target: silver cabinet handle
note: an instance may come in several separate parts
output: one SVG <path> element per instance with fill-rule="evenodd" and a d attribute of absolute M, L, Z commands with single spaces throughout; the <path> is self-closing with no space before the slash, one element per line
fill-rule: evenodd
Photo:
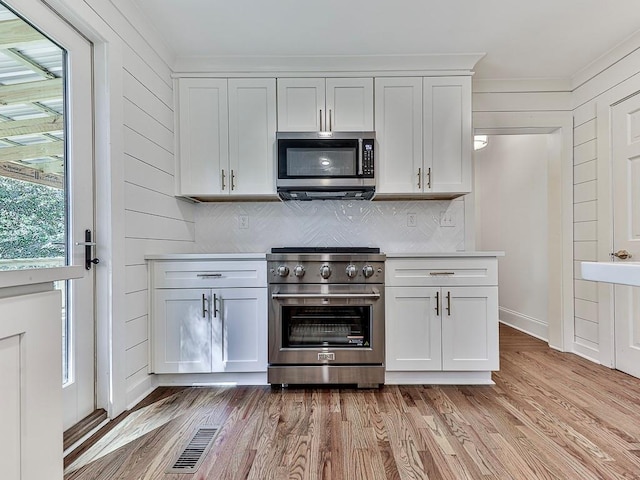
<path fill-rule="evenodd" d="M 221 189 L 223 192 L 226 188 L 225 181 L 225 172 L 223 168 L 221 171 Z"/>
<path fill-rule="evenodd" d="M 431 189 L 431 169 L 429 166 L 427 173 L 427 188 Z"/>
<path fill-rule="evenodd" d="M 219 313 L 219 311 L 217 307 L 217 303 L 218 301 L 217 296 L 214 292 L 213 297 L 213 308 L 212 310 L 214 319 L 215 318 L 217 318 L 217 313 Z"/>
<path fill-rule="evenodd" d="M 418 172 L 417 177 L 418 177 L 418 181 L 417 185 L 420 190 L 421 186 L 421 168 L 418 168 Z"/>
<path fill-rule="evenodd" d="M 448 272 L 445 271 L 441 272 L 429 272 L 429 275 L 434 276 L 448 276 L 455 275 L 455 272 Z"/>
<path fill-rule="evenodd" d="M 235 188 L 235 176 L 234 171 L 235 170 L 231 169 L 231 190 L 233 191 Z"/>
<path fill-rule="evenodd" d="M 209 274 L 197 274 L 197 277 L 200 278 L 219 278 L 223 276 L 221 273 L 211 273 Z"/>
<path fill-rule="evenodd" d="M 371 293 L 359 294 L 280 294 L 276 293 L 272 294 L 272 299 L 312 299 L 335 298 L 352 298 L 356 299 L 363 298 L 368 298 L 379 299 L 381 295 L 376 292 Z"/>
<path fill-rule="evenodd" d="M 447 293 L 447 315 L 450 316 L 451 314 L 451 294 L 449 290 Z"/>
<path fill-rule="evenodd" d="M 206 295 L 204 294 L 202 294 L 202 317 L 205 318 L 206 316 L 207 311 L 206 306 Z"/>
<path fill-rule="evenodd" d="M 439 293 L 437 290 L 436 295 L 436 305 L 435 309 L 436 311 L 436 315 L 439 316 L 440 314 L 439 302 L 440 303 Z"/>

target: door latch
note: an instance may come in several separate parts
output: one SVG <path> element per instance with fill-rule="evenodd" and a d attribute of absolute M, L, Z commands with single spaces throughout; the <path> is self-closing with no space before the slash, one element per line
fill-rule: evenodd
<path fill-rule="evenodd" d="M 85 242 L 76 242 L 75 245 L 85 247 L 85 270 L 91 270 L 92 265 L 96 265 L 100 262 L 98 258 L 93 258 L 92 251 L 92 247 L 96 247 L 96 243 L 92 241 L 92 231 L 88 228 L 85 232 Z"/>

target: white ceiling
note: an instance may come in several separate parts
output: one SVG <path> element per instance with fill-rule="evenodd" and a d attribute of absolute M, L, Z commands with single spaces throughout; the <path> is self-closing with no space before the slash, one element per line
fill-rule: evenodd
<path fill-rule="evenodd" d="M 413 54 L 487 53 L 475 68 L 476 77 L 496 79 L 529 78 L 569 78 L 593 61 L 640 30 L 640 3 L 636 0 L 314 0 L 133 0 L 152 23 L 178 58 L 198 56 L 379 55 Z"/>

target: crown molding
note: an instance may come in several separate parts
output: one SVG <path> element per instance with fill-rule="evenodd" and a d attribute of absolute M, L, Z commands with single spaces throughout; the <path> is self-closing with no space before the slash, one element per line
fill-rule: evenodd
<path fill-rule="evenodd" d="M 223 56 L 201 57 L 180 57 L 175 60 L 174 71 L 176 77 L 187 76 L 191 74 L 222 73 L 240 73 L 321 72 L 341 73 L 346 72 L 422 72 L 426 71 L 441 72 L 453 72 L 470 75 L 477 62 L 486 54 L 483 53 L 470 53 L 466 54 L 428 54 L 406 55 L 350 55 L 328 56 Z"/>

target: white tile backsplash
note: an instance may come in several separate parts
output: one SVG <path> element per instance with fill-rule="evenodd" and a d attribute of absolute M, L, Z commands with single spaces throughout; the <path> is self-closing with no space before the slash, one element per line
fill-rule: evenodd
<path fill-rule="evenodd" d="M 442 252 L 464 250 L 464 201 L 460 199 L 449 201 L 380 201 L 238 202 L 204 203 L 197 206 L 195 220 L 196 253 L 241 252 L 268 252 L 272 247 L 283 246 L 365 246 L 378 247 L 385 253 L 414 252 Z M 440 226 L 440 219 L 444 212 L 454 226 Z M 408 214 L 416 214 L 416 227 L 408 226 Z M 247 216 L 248 228 L 241 228 L 241 216 Z"/>

